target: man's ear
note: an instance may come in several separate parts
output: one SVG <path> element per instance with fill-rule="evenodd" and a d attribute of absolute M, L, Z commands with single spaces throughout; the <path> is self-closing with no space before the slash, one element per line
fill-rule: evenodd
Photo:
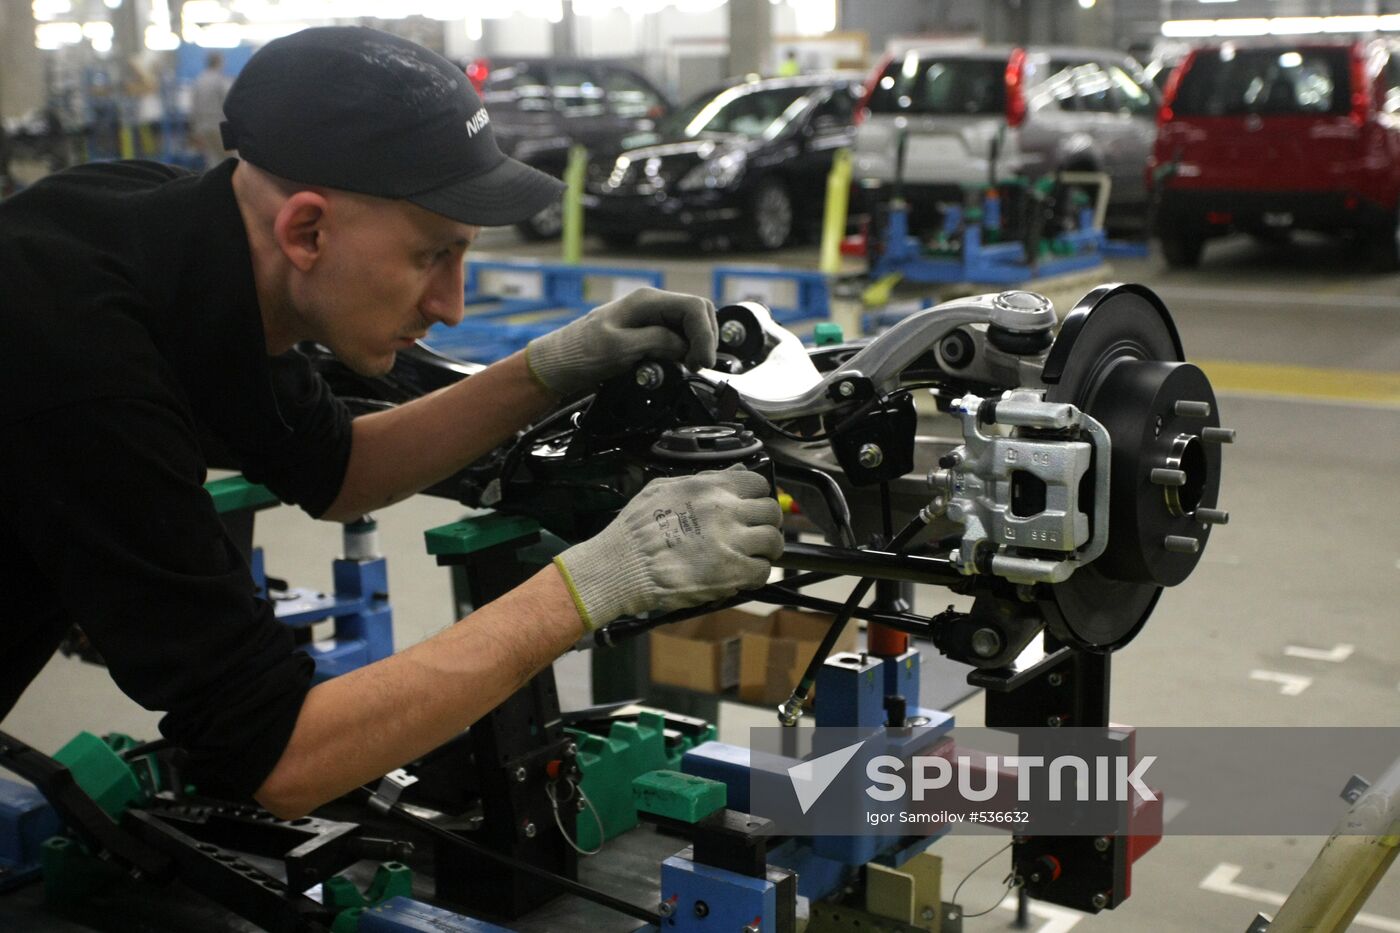
<path fill-rule="evenodd" d="M 302 190 L 289 197 L 283 204 L 274 220 L 274 238 L 279 248 L 294 266 L 302 272 L 309 272 L 319 257 L 324 246 L 324 225 L 328 203 L 326 197 L 314 191 Z"/>

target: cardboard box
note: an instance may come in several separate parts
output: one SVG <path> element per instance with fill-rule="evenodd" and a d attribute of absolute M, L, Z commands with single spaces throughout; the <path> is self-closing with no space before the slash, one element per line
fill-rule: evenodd
<path fill-rule="evenodd" d="M 766 618 L 739 610 L 729 609 L 655 629 L 650 636 L 650 676 L 653 683 L 677 686 L 705 692 L 716 693 L 737 685 L 740 679 L 740 644 L 743 633 L 762 630 L 769 623 Z"/>
<path fill-rule="evenodd" d="M 790 609 L 778 609 L 768 617 L 762 629 L 743 633 L 742 637 L 739 688 L 739 698 L 747 703 L 777 704 L 789 697 L 830 627 L 833 617 L 829 615 Z M 846 625 L 832 652 L 855 651 L 858 643 L 858 627 L 852 620 Z"/>

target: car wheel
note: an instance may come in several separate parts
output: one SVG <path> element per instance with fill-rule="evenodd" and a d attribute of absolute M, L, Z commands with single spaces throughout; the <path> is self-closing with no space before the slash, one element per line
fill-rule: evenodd
<path fill-rule="evenodd" d="M 599 237 L 606 246 L 613 249 L 630 249 L 636 245 L 640 235 L 638 231 L 615 230 L 598 233 Z"/>
<path fill-rule="evenodd" d="M 517 229 L 525 239 L 534 241 L 554 239 L 560 236 L 563 228 L 563 210 L 562 201 L 557 201 L 517 225 Z"/>
<path fill-rule="evenodd" d="M 787 191 L 780 182 L 768 181 L 761 184 L 752 197 L 750 215 L 748 219 L 749 228 L 741 235 L 740 240 L 748 248 L 760 250 L 775 250 L 786 244 L 792 235 L 794 221 L 793 204 Z"/>
<path fill-rule="evenodd" d="M 1388 228 L 1384 225 L 1373 233 L 1369 243 L 1369 252 L 1372 267 L 1379 272 L 1389 272 L 1400 271 L 1400 204 L 1393 213 Z"/>
<path fill-rule="evenodd" d="M 1193 268 L 1199 265 L 1204 245 L 1204 238 L 1197 233 L 1162 233 L 1161 238 L 1162 251 L 1167 264 L 1170 268 Z"/>

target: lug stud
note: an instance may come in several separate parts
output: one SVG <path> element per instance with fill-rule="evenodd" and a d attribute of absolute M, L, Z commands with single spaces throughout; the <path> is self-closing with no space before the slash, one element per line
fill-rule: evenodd
<path fill-rule="evenodd" d="M 1217 427 L 1206 427 L 1199 433 L 1202 440 L 1208 443 L 1212 443 L 1229 444 L 1234 442 L 1236 433 L 1233 429 Z"/>
<path fill-rule="evenodd" d="M 1182 554 L 1198 554 L 1200 549 L 1200 544 L 1198 539 L 1187 536 L 1170 535 L 1165 537 L 1163 545 L 1168 552 Z"/>
<path fill-rule="evenodd" d="M 1150 479 L 1153 484 L 1164 486 L 1178 487 L 1186 485 L 1187 475 L 1183 470 L 1163 468 L 1153 468 L 1150 473 Z"/>
<path fill-rule="evenodd" d="M 1198 508 L 1193 512 L 1193 517 L 1197 520 L 1206 524 L 1214 525 L 1219 524 L 1228 524 L 1230 516 L 1228 512 L 1223 510 L 1203 508 Z"/>
<path fill-rule="evenodd" d="M 1174 406 L 1174 414 L 1184 417 L 1207 418 L 1211 416 L 1211 405 L 1207 402 L 1200 401 L 1178 400 Z"/>

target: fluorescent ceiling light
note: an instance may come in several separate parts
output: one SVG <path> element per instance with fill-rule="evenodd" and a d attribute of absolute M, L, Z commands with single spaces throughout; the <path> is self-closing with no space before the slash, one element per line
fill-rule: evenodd
<path fill-rule="evenodd" d="M 83 40 L 81 24 L 74 22 L 47 22 L 36 24 L 34 33 L 36 49 L 54 50 L 64 46 L 77 44 Z"/>
<path fill-rule="evenodd" d="M 1209 19 L 1200 19 L 1196 20 L 1175 20 L 1162 22 L 1161 33 L 1164 37 L 1175 38 L 1192 38 L 1207 37 L 1215 35 L 1215 20 Z"/>
<path fill-rule="evenodd" d="M 31 7 L 34 19 L 42 23 L 73 12 L 71 0 L 33 0 Z"/>
<path fill-rule="evenodd" d="M 1172 38 L 1241 37 L 1370 33 L 1386 31 L 1400 31 L 1400 14 L 1381 15 L 1316 16 L 1298 17 L 1198 19 L 1192 20 L 1171 20 L 1163 22 L 1160 30 L 1163 37 Z"/>

